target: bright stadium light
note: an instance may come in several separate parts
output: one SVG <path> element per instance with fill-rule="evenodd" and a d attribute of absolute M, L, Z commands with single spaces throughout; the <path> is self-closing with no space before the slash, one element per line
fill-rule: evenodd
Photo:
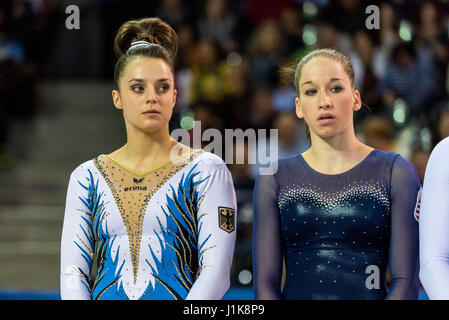
<path fill-rule="evenodd" d="M 228 64 L 232 67 L 236 67 L 240 66 L 242 62 L 242 58 L 240 54 L 237 52 L 230 52 L 227 56 L 226 60 Z"/>
<path fill-rule="evenodd" d="M 192 130 L 194 127 L 194 119 L 192 115 L 188 114 L 187 114 L 183 116 L 182 116 L 180 121 L 180 125 L 182 129 L 188 130 Z"/>
<path fill-rule="evenodd" d="M 399 125 L 403 125 L 405 122 L 406 118 L 406 114 L 407 106 L 404 100 L 403 100 L 399 98 L 394 102 L 393 113 L 393 120 Z"/>
<path fill-rule="evenodd" d="M 402 40 L 407 41 L 407 42 L 412 40 L 412 26 L 408 21 L 402 20 L 400 23 L 399 31 L 399 35 Z"/>
<path fill-rule="evenodd" d="M 303 29 L 303 33 L 302 38 L 304 42 L 305 43 L 310 46 L 316 44 L 317 40 L 317 32 L 316 28 L 312 25 L 308 24 L 306 24 Z"/>
<path fill-rule="evenodd" d="M 431 138 L 432 136 L 429 128 L 425 127 L 421 129 L 420 134 L 421 145 L 422 145 L 424 149 L 430 150 L 431 148 Z"/>
<path fill-rule="evenodd" d="M 316 5 L 312 2 L 308 1 L 305 1 L 303 5 L 303 13 L 305 17 L 312 18 L 316 16 L 318 11 L 318 9 Z"/>

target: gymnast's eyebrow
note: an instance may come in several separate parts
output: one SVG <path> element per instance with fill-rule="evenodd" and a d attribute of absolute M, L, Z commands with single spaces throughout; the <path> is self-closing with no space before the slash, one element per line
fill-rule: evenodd
<path fill-rule="evenodd" d="M 342 80 L 344 79 L 336 78 L 331 78 L 330 82 L 334 82 L 337 81 Z M 308 81 L 304 82 L 301 86 L 305 85 L 306 84 L 313 84 L 313 82 L 311 81 Z"/>
<path fill-rule="evenodd" d="M 128 82 L 136 81 L 137 82 L 145 82 L 145 80 L 136 78 L 132 78 L 134 79 L 130 79 Z M 157 82 L 170 81 L 172 80 L 168 78 L 160 78 L 162 79 L 158 79 Z"/>
<path fill-rule="evenodd" d="M 306 84 L 312 84 L 312 81 L 307 81 L 305 82 L 300 86 L 302 86 Z"/>
<path fill-rule="evenodd" d="M 134 79 L 130 79 L 128 82 L 136 81 L 137 82 L 146 82 L 142 79 L 132 78 Z"/>

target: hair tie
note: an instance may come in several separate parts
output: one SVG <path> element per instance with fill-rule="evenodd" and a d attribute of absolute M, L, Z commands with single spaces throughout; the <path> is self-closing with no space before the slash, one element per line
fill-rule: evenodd
<path fill-rule="evenodd" d="M 139 47 L 145 47 L 158 46 L 158 44 L 156 44 L 141 40 L 142 41 L 136 41 L 131 43 L 131 45 L 127 51 L 126 53 L 127 53 L 131 50 L 133 50 Z"/>

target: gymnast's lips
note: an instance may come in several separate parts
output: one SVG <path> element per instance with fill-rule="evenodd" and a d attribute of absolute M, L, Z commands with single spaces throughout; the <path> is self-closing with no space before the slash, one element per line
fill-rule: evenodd
<path fill-rule="evenodd" d="M 148 116 L 159 115 L 160 113 L 159 111 L 152 109 L 150 110 L 146 110 L 148 111 L 143 112 L 143 114 Z"/>
<path fill-rule="evenodd" d="M 330 113 L 323 113 L 322 115 L 321 113 L 317 119 L 317 121 L 321 124 L 327 124 L 331 123 L 335 120 L 335 116 Z"/>

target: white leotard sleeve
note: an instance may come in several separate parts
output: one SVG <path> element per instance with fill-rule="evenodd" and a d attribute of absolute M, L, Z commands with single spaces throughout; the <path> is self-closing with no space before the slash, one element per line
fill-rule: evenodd
<path fill-rule="evenodd" d="M 236 238 L 237 210 L 236 197 L 231 175 L 226 165 L 221 158 L 206 152 L 203 156 L 202 176 L 207 179 L 200 186 L 198 191 L 202 197 L 202 201 L 198 211 L 199 227 L 198 245 L 201 245 L 209 236 L 207 248 L 199 248 L 200 262 L 200 272 L 186 298 L 186 300 L 210 300 L 221 299 L 230 286 L 230 274 Z"/>
<path fill-rule="evenodd" d="M 449 299 L 449 138 L 446 138 L 437 145 L 432 152 L 426 168 L 421 204 L 421 210 L 419 219 L 420 239 L 420 280 L 426 292 L 430 299 Z"/>
<path fill-rule="evenodd" d="M 88 191 L 83 188 L 79 182 L 80 179 L 79 174 L 83 166 L 79 166 L 71 175 L 67 193 L 66 203 L 61 244 L 61 262 L 60 285 L 61 298 L 64 300 L 91 300 L 90 283 L 90 276 L 92 265 L 94 246 L 94 240 L 90 231 L 90 216 L 91 211 L 87 203 L 80 201 L 82 199 L 87 198 Z"/>

